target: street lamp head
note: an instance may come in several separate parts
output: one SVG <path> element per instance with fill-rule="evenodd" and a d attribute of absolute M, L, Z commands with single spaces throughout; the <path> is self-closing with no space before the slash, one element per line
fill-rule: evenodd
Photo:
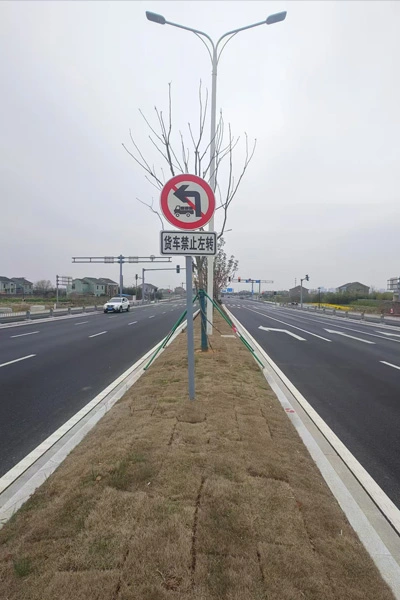
<path fill-rule="evenodd" d="M 148 11 L 146 11 L 146 16 L 148 20 L 162 25 L 166 24 L 166 19 L 162 15 Z"/>
<path fill-rule="evenodd" d="M 266 20 L 266 24 L 268 25 L 283 21 L 284 20 L 285 20 L 287 13 L 288 12 L 284 11 L 282 12 L 273 14 L 269 16 L 268 17 Z"/>

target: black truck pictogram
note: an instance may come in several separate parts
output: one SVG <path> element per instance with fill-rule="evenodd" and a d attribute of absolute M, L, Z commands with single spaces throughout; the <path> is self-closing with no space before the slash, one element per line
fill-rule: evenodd
<path fill-rule="evenodd" d="M 174 210 L 174 214 L 178 219 L 181 215 L 185 215 L 189 218 L 195 212 L 193 208 L 189 206 L 183 206 L 177 205 Z"/>

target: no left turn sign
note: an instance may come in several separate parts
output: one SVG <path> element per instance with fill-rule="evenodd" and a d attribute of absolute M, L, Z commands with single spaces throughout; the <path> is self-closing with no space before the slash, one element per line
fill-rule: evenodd
<path fill-rule="evenodd" d="M 188 230 L 192 230 L 200 228 L 207 224 L 213 216 L 215 209 L 215 197 L 211 188 L 207 182 L 198 176 L 190 174 L 183 174 L 174 177 L 167 182 L 162 190 L 160 202 L 162 211 L 164 216 L 168 222 L 180 229 Z"/>

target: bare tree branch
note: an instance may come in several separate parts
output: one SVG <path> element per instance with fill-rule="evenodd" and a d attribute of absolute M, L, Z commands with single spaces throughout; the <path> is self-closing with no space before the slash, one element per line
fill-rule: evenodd
<path fill-rule="evenodd" d="M 152 212 L 157 215 L 159 219 L 161 224 L 162 230 L 164 230 L 164 223 L 160 214 L 157 210 L 155 210 L 153 206 L 154 201 L 153 197 L 151 204 L 145 202 L 140 199 L 141 198 L 136 197 L 137 200 L 142 204 L 148 207 L 151 211 Z"/>

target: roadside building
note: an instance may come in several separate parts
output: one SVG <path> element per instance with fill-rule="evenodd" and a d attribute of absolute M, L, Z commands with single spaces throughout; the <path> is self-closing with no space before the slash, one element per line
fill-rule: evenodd
<path fill-rule="evenodd" d="M 87 277 L 83 278 L 79 278 L 73 279 L 71 285 L 68 286 L 67 291 L 67 295 L 73 294 L 82 295 L 93 295 L 97 297 L 102 296 L 112 297 L 118 293 L 118 284 L 112 280 L 107 278 L 100 278 Z"/>
<path fill-rule="evenodd" d="M 11 279 L 16 285 L 16 294 L 29 295 L 33 294 L 33 283 L 27 280 L 26 278 L 22 277 L 15 277 Z"/>
<path fill-rule="evenodd" d="M 0 276 L 0 294 L 15 294 L 16 292 L 16 286 L 15 282 L 11 279 L 7 277 L 4 276 Z"/>
<path fill-rule="evenodd" d="M 289 298 L 290 302 L 298 302 L 298 304 L 301 300 L 301 286 L 299 285 L 292 288 L 289 291 Z M 303 286 L 302 291 L 303 302 L 307 302 L 309 295 L 309 290 Z"/>
<path fill-rule="evenodd" d="M 363 284 L 359 282 L 350 282 L 338 287 L 337 290 L 340 293 L 360 294 L 364 295 L 368 295 L 369 293 L 369 286 Z"/>

